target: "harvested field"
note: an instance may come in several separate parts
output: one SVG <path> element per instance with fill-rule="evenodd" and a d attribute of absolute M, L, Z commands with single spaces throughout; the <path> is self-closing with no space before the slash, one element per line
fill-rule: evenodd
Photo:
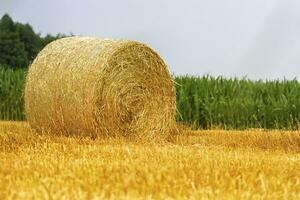
<path fill-rule="evenodd" d="M 171 141 L 161 144 L 144 143 L 127 140 L 123 138 L 98 138 L 93 140 L 88 137 L 78 137 L 54 136 L 49 134 L 39 135 L 29 129 L 29 125 L 25 122 L 0 122 L 0 199 L 168 199 L 266 199 L 300 199 L 300 131 L 264 131 L 260 130 L 238 131 L 225 131 L 217 130 L 188 132 L 176 137 Z"/>

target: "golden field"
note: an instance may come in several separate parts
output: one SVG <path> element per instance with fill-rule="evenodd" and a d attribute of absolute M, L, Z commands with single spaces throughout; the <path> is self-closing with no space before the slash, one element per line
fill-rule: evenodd
<path fill-rule="evenodd" d="M 0 199 L 300 199 L 300 131 L 265 131 L 261 130 L 233 131 L 212 130 L 206 131 L 191 131 L 178 135 L 166 142 L 157 144 L 132 141 L 121 138 L 100 138 L 53 136 L 49 134 L 40 135 L 30 130 L 29 125 L 25 122 L 0 122 Z"/>

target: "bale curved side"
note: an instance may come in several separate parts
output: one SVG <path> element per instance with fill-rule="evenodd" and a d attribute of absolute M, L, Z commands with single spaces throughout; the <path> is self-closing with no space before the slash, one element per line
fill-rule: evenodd
<path fill-rule="evenodd" d="M 91 135 L 126 135 L 151 138 L 160 137 L 166 137 L 175 126 L 175 104 L 176 98 L 174 85 L 166 65 L 158 54 L 144 44 L 132 41 L 120 40 L 112 40 L 82 37 L 69 37 L 52 42 L 41 51 L 30 67 L 27 75 L 25 89 L 25 109 L 27 118 L 31 126 L 38 131 L 43 131 L 72 134 L 83 133 Z"/>

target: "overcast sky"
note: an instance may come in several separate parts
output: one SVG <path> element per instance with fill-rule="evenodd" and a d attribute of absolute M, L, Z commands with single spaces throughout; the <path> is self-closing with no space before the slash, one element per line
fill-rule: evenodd
<path fill-rule="evenodd" d="M 7 12 L 15 21 L 30 23 L 36 31 L 42 34 L 72 33 L 76 35 L 95 36 L 109 38 L 121 38 L 141 41 L 146 43 L 158 52 L 170 67 L 171 72 L 178 74 L 202 75 L 209 74 L 214 76 L 239 77 L 246 76 L 253 79 L 264 78 L 273 79 L 285 77 L 289 79 L 296 78 L 300 81 L 300 0 L 183 0 L 42 0 L 0 0 L 0 16 Z"/>

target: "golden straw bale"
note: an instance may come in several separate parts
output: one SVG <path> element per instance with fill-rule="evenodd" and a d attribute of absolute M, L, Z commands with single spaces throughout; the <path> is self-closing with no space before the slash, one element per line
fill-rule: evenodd
<path fill-rule="evenodd" d="M 102 39 L 87 37 L 69 37 L 54 41 L 45 47 L 38 55 L 29 68 L 26 80 L 25 91 L 25 109 L 27 118 L 32 128 L 41 131 L 69 134 L 82 133 L 93 136 L 99 135 L 116 136 L 134 136 L 153 139 L 167 137 L 175 127 L 176 94 L 174 84 L 166 65 L 159 55 L 146 45 L 135 41 Z"/>

